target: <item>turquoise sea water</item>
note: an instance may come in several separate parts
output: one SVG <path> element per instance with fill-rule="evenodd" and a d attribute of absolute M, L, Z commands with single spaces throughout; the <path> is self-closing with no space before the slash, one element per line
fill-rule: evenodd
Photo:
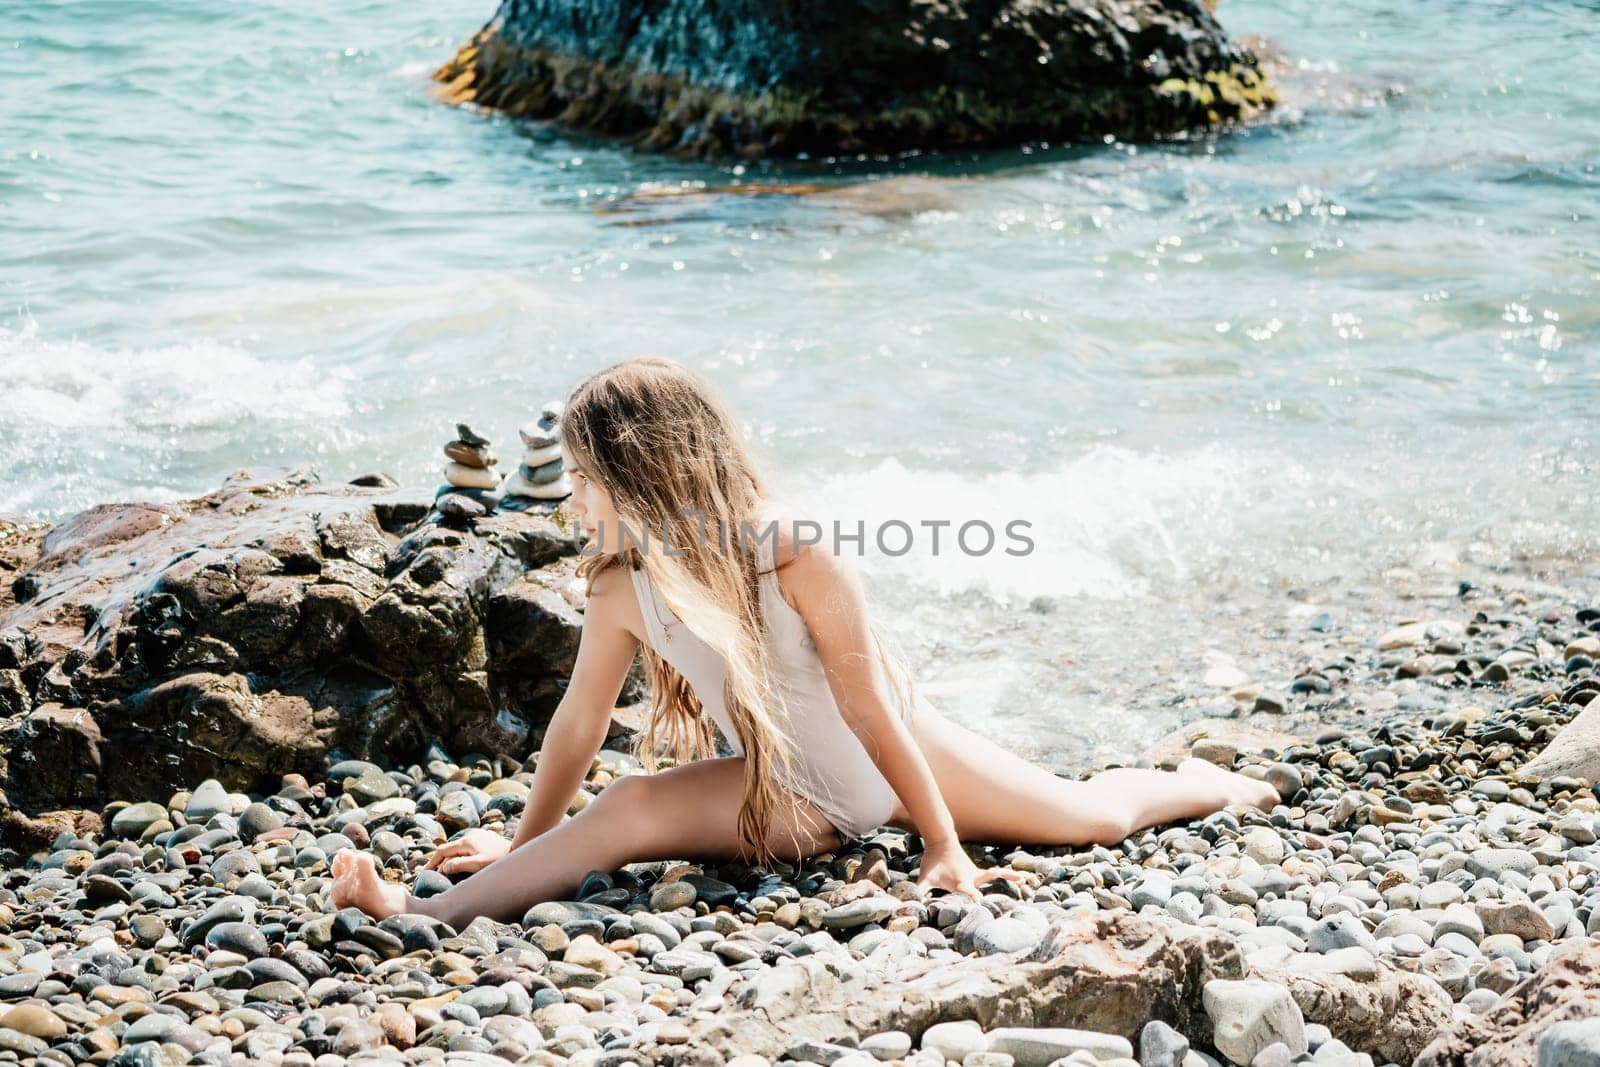
<path fill-rule="evenodd" d="M 1128 753 L 1172 721 L 1158 700 L 1195 684 L 1208 647 L 1246 656 L 1251 626 L 1313 601 L 1405 614 L 1385 576 L 1402 566 L 1448 580 L 1468 563 L 1530 567 L 1566 583 L 1593 582 L 1600 513 L 1600 84 L 1592 65 L 1593 4 L 1418 2 L 1383 6 L 1222 0 L 1224 25 L 1272 41 L 1298 70 L 1282 83 L 1295 104 L 1257 129 L 1159 146 L 1044 146 L 972 156 L 739 168 L 669 161 L 435 102 L 427 75 L 492 14 L 494 2 L 174 5 L 131 0 L 26 4 L 0 0 L 0 512 L 56 518 L 105 499 L 188 497 L 214 487 L 233 469 L 316 461 L 330 481 L 380 468 L 417 485 L 436 482 L 439 448 L 459 419 L 508 445 L 518 423 L 595 367 L 641 352 L 665 353 L 705 370 L 745 416 L 788 495 L 854 518 L 1028 520 L 1036 550 L 1024 558 L 926 553 L 864 560 L 887 623 L 946 706 L 1051 753 Z M 819 195 L 716 193 L 748 182 L 836 187 Z"/>

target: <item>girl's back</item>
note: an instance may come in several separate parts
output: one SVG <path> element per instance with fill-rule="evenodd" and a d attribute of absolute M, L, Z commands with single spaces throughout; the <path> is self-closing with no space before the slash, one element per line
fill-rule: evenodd
<path fill-rule="evenodd" d="M 781 508 L 770 503 L 763 511 L 758 533 L 762 613 L 773 651 L 773 665 L 790 715 L 786 727 L 794 744 L 795 779 L 783 784 L 816 804 L 846 839 L 859 837 L 886 822 L 894 808 L 895 793 L 840 712 L 823 665 L 803 618 L 786 598 L 773 560 L 791 554 L 793 523 L 781 516 Z M 737 756 L 745 754 L 725 705 L 724 686 L 727 675 L 724 659 L 680 620 L 661 597 L 643 569 L 629 571 L 643 622 L 643 640 L 684 677 Z M 902 707 L 902 718 L 909 719 L 911 707 Z"/>

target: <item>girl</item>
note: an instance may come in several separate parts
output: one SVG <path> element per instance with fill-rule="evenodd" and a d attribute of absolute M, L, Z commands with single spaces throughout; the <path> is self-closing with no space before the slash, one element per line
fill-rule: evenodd
<path fill-rule="evenodd" d="M 916 887 L 978 896 L 980 884 L 1024 876 L 1005 867 L 978 869 L 960 843 L 963 838 L 1018 844 L 1114 844 L 1143 827 L 1241 804 L 1269 807 L 1278 799 L 1271 785 L 1191 759 L 1172 772 L 1119 767 L 1076 782 L 1035 766 L 941 715 L 919 694 L 876 634 L 857 571 L 831 545 L 796 537 L 796 519 L 772 503 L 732 414 L 702 377 L 670 359 L 640 358 L 599 371 L 574 390 L 561 417 L 562 456 L 574 484 L 569 504 L 592 539 L 577 570 L 589 585 L 580 646 L 570 683 L 548 727 L 515 839 L 474 829 L 437 849 L 426 865 L 447 874 L 475 873 L 441 894 L 420 900 L 381 878 L 370 855 L 346 850 L 334 856 L 332 900 L 377 916 L 421 912 L 460 928 L 477 915 L 514 922 L 535 902 L 571 897 L 586 873 L 644 861 L 690 857 L 794 860 L 842 848 L 883 823 L 918 833 L 924 846 Z M 618 777 L 573 819 L 562 819 L 604 739 L 626 674 L 641 649 L 651 683 L 651 711 L 637 748 L 648 770 L 663 739 L 678 760 L 670 770 Z M 711 724 L 719 727 L 735 755 L 716 758 Z"/>

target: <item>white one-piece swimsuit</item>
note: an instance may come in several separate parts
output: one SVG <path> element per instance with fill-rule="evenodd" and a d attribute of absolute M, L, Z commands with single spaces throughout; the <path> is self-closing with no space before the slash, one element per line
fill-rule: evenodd
<path fill-rule="evenodd" d="M 859 838 L 887 822 L 894 810 L 896 795 L 838 709 L 816 647 L 800 614 L 784 599 L 772 561 L 776 539 L 765 525 L 757 527 L 761 606 L 768 633 L 774 645 L 775 682 L 782 688 L 789 713 L 788 730 L 798 750 L 793 753 L 794 779 L 779 782 L 815 804 L 846 841 Z M 658 594 L 643 569 L 630 571 L 652 649 L 684 677 L 737 756 L 744 750 L 725 705 L 726 666 L 720 655 L 684 625 Z M 910 722 L 911 704 L 902 707 L 902 720 Z"/>

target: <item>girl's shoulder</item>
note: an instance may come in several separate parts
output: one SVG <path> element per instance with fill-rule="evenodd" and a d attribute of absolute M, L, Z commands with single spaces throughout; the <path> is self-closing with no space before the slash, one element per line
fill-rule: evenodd
<path fill-rule="evenodd" d="M 633 585 L 633 579 L 626 566 L 618 564 L 605 567 L 593 575 L 589 583 L 588 598 L 584 608 L 585 616 L 625 629 L 642 641 L 643 617 Z"/>
<path fill-rule="evenodd" d="M 828 519 L 810 510 L 776 504 L 768 512 L 769 527 L 763 527 L 776 581 L 785 601 L 798 612 L 802 611 L 801 605 L 827 595 L 834 588 L 848 566 L 835 550 L 831 523 Z"/>
<path fill-rule="evenodd" d="M 792 567 L 800 553 L 805 551 L 805 542 L 811 535 L 806 532 L 814 520 L 782 501 L 770 501 L 763 508 L 755 533 L 761 542 L 763 553 L 778 573 Z"/>

